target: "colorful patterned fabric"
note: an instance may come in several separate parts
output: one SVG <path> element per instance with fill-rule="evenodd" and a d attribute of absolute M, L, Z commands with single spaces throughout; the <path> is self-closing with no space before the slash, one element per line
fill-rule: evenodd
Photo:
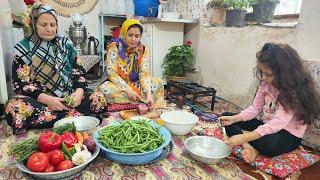
<path fill-rule="evenodd" d="M 25 96 L 14 96 L 8 103 L 5 110 L 7 123 L 11 126 L 14 134 L 31 129 L 48 128 L 52 127 L 55 122 L 60 119 L 65 117 L 81 115 L 89 115 L 95 113 L 99 113 L 104 110 L 106 105 L 106 101 L 104 96 L 101 92 L 97 91 L 90 95 L 86 95 L 81 104 L 77 107 L 68 111 L 54 111 L 50 110 L 47 106 L 43 104 L 38 102 L 33 98 Z"/>
<path fill-rule="evenodd" d="M 137 55 L 133 55 L 126 54 L 127 60 L 124 61 L 120 56 L 117 44 L 113 44 L 108 48 L 107 59 L 107 72 L 109 81 L 104 82 L 98 89 L 103 92 L 108 100 L 109 103 L 114 104 L 118 104 L 130 103 L 132 102 L 129 98 L 127 92 L 134 91 L 142 96 L 142 97 L 146 102 L 146 95 L 149 91 L 153 95 L 155 107 L 165 107 L 164 97 L 164 93 L 163 82 L 160 78 L 151 78 L 150 67 L 150 59 L 149 55 L 148 50 L 145 50 L 140 60 L 136 59 L 141 56 Z M 135 68 L 139 75 L 139 80 L 135 82 L 132 82 L 129 77 L 130 72 L 130 68 L 132 65 L 132 63 L 138 63 L 138 67 Z"/>
<path fill-rule="evenodd" d="M 137 108 L 139 104 L 137 103 L 129 103 L 127 104 L 109 104 L 107 108 L 108 113 L 109 112 L 112 112 L 126 110 L 135 109 Z"/>
<path fill-rule="evenodd" d="M 82 66 L 82 61 L 77 55 L 73 43 L 68 38 L 57 35 L 53 40 L 49 41 L 41 39 L 36 31 L 36 24 L 39 17 L 45 13 L 51 14 L 57 21 L 57 16 L 54 9 L 46 5 L 37 5 L 32 9 L 31 16 L 31 25 L 33 32 L 29 37 L 25 38 L 16 45 L 14 49 L 14 57 L 12 65 L 12 77 L 13 89 L 16 95 L 10 100 L 6 106 L 6 118 L 8 123 L 12 128 L 14 133 L 31 129 L 40 128 L 48 128 L 53 126 L 54 122 L 70 114 L 80 114 L 73 111 L 78 111 L 82 114 L 88 114 L 101 112 L 106 105 L 106 100 L 103 94 L 97 91 L 90 95 L 86 92 L 87 88 L 86 72 Z M 77 88 L 81 88 L 87 93 L 79 106 L 75 109 L 71 109 L 70 112 L 64 111 L 51 111 L 48 106 L 37 101 L 39 95 L 42 93 L 56 97 L 60 97 L 68 96 L 74 92 Z"/>
<path fill-rule="evenodd" d="M 250 165 L 266 173 L 282 178 L 286 177 L 291 174 L 301 171 L 301 170 L 310 166 L 320 160 L 320 156 L 301 149 L 297 149 L 289 153 L 286 153 L 276 157 L 270 158 L 260 155 L 256 159 L 253 163 L 250 163 Z M 206 122 L 205 126 L 201 121 L 193 130 L 199 135 L 203 135 L 215 137 L 222 140 L 224 139 L 222 131 L 218 123 L 211 123 L 209 126 Z M 238 158 L 242 160 L 243 159 L 241 153 L 242 149 L 241 145 L 233 149 L 233 154 Z"/>
<path fill-rule="evenodd" d="M 203 164 L 196 161 L 190 157 L 185 149 L 183 141 L 189 136 L 173 136 L 173 149 L 167 158 L 155 163 L 144 165 L 131 166 L 127 165 L 121 165 L 113 162 L 100 155 L 91 163 L 80 176 L 74 179 L 102 180 L 109 179 L 127 179 L 138 180 L 145 179 L 149 180 L 164 179 L 226 179 L 249 180 L 255 179 L 246 174 L 230 160 L 226 159 L 217 164 L 211 165 Z M 10 136 L 5 140 L 1 139 L 0 143 L 1 147 L 0 152 L 0 179 L 29 179 L 29 176 L 18 169 L 12 164 L 13 160 L 11 156 L 9 156 L 10 148 L 11 144 L 16 141 L 18 142 L 30 137 L 34 137 L 40 134 L 44 130 L 34 130 L 15 136 Z M 112 117 L 104 120 L 103 124 L 107 124 L 113 122 Z"/>
<path fill-rule="evenodd" d="M 320 156 L 301 149 L 297 149 L 293 151 L 292 152 L 286 153 L 276 157 L 270 158 L 260 155 L 258 155 L 258 156 L 254 162 L 250 163 L 250 165 L 268 174 L 269 174 L 282 178 L 286 177 L 290 174 L 298 172 L 305 168 L 310 166 L 319 161 L 320 160 Z M 242 147 L 236 147 L 233 152 L 238 158 L 242 159 L 241 153 L 242 149 Z"/>

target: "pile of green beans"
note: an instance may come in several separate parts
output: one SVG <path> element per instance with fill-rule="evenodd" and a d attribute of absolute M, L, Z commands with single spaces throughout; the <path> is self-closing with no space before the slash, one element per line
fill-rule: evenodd
<path fill-rule="evenodd" d="M 141 153 L 151 151 L 156 149 L 164 143 L 164 137 L 160 133 L 160 129 L 152 127 L 146 120 L 128 120 L 121 123 L 113 126 L 109 126 L 101 130 L 99 140 L 105 147 L 111 150 L 122 153 Z"/>

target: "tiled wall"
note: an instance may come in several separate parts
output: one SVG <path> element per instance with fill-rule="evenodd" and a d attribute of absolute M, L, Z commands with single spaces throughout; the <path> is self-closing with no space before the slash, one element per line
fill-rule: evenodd
<path fill-rule="evenodd" d="M 178 12 L 181 14 L 181 18 L 190 19 L 200 19 L 204 16 L 205 10 L 205 4 L 207 0 L 168 0 L 168 3 L 164 5 L 164 11 L 173 12 Z"/>

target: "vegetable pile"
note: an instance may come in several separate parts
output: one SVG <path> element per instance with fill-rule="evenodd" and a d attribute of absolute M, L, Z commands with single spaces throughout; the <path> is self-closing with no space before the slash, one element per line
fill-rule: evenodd
<path fill-rule="evenodd" d="M 122 153 L 139 153 L 151 151 L 156 149 L 164 143 L 164 137 L 160 133 L 160 128 L 155 128 L 148 123 L 148 121 L 142 119 L 142 120 L 125 121 L 117 125 L 107 127 L 100 132 L 100 136 L 98 139 L 105 147 L 111 150 Z"/>
<path fill-rule="evenodd" d="M 53 131 L 49 131 L 41 134 L 39 138 L 28 139 L 21 142 L 13 146 L 13 150 L 12 153 L 16 159 L 17 162 L 22 162 L 26 164 L 27 168 L 34 172 L 47 172 L 60 171 L 72 168 L 76 165 L 80 165 L 87 162 L 91 158 L 92 154 L 91 153 L 96 149 L 96 145 L 89 135 L 85 132 L 81 133 L 76 131 L 74 123 L 70 124 L 65 124 L 53 129 Z"/>

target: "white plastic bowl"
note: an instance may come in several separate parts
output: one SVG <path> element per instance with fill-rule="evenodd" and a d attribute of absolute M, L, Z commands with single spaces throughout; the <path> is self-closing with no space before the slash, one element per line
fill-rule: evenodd
<path fill-rule="evenodd" d="M 171 111 L 161 114 L 160 118 L 165 122 L 164 125 L 172 134 L 177 135 L 185 135 L 189 133 L 199 119 L 197 116 L 192 113 L 191 113 L 184 111 Z"/>
<path fill-rule="evenodd" d="M 88 116 L 77 116 L 73 117 L 70 117 L 64 118 L 54 123 L 54 127 L 57 127 L 67 123 L 71 123 L 74 122 L 76 127 L 76 130 L 79 131 L 85 131 L 90 134 L 92 134 L 95 130 L 95 128 L 99 125 L 100 121 L 100 120 L 94 117 Z"/>

